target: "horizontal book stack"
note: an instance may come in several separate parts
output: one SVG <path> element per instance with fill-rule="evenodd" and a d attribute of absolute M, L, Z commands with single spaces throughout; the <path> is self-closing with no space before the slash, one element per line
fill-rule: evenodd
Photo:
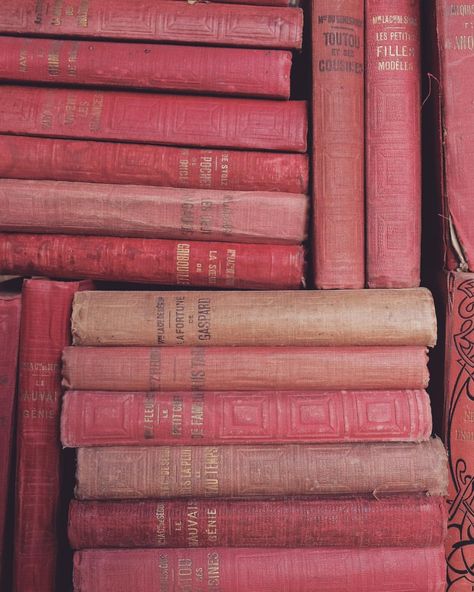
<path fill-rule="evenodd" d="M 310 592 L 320 590 L 343 592 L 351 580 L 351 588 L 360 592 L 441 591 L 444 585 L 444 562 L 446 459 L 441 442 L 431 438 L 431 414 L 427 393 L 427 348 L 435 344 L 436 326 L 431 295 L 424 289 L 413 290 L 294 292 L 78 292 L 74 299 L 72 318 L 73 345 L 63 351 L 63 384 L 67 390 L 61 416 L 61 438 L 64 446 L 78 448 L 76 498 L 69 510 L 69 538 L 75 550 L 74 583 L 76 592 L 116 592 L 190 589 L 252 592 L 259 590 Z"/>
<path fill-rule="evenodd" d="M 297 7 L 281 6 L 249 6 L 201 3 L 195 5 L 171 0 L 144 0 L 138 3 L 115 0 L 50 4 L 27 0 L 7 0 L 0 8 L 0 79 L 4 81 L 0 103 L 1 202 L 0 269 L 7 273 L 173 285 L 233 288 L 298 288 L 304 284 L 304 243 L 308 225 L 307 105 L 303 100 L 290 100 L 292 51 L 302 47 L 303 11 Z"/>

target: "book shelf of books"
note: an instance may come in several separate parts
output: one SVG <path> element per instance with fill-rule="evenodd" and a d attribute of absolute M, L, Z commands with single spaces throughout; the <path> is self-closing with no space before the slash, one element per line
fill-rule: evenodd
<path fill-rule="evenodd" d="M 184 0 L 1 0 L 0 13 L 0 585 L 2 592 L 417 592 L 473 592 L 474 432 L 472 329 L 474 310 L 472 188 L 474 184 L 474 5 L 438 0 L 423 6 L 416 0 L 269 0 L 189 2 Z M 429 386 L 429 352 L 439 341 L 446 347 L 445 432 L 437 425 L 439 380 Z M 425 233 L 437 236 L 430 273 L 422 268 L 422 167 L 433 199 L 427 211 Z M 421 93 L 424 69 L 433 83 L 427 98 Z M 446 335 L 439 336 L 446 301 Z M 435 276 L 448 288 L 437 292 Z M 422 115 L 429 126 L 422 135 Z"/>

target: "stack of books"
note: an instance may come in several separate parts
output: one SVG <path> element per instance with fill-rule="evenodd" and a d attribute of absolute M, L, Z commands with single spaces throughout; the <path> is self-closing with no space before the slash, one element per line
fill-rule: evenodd
<path fill-rule="evenodd" d="M 61 418 L 62 445 L 78 448 L 76 498 L 70 508 L 69 537 L 75 550 L 74 581 L 76 591 L 150 592 L 155 589 L 248 590 L 341 590 L 347 580 L 363 591 L 394 590 L 395 583 L 410 582 L 411 590 L 439 590 L 444 580 L 444 557 L 446 469 L 445 453 L 439 440 L 431 440 L 431 413 L 427 393 L 427 349 L 437 339 L 433 303 L 427 289 L 302 292 L 77 292 L 73 303 L 72 329 L 75 345 L 63 351 L 63 384 L 67 388 Z"/>

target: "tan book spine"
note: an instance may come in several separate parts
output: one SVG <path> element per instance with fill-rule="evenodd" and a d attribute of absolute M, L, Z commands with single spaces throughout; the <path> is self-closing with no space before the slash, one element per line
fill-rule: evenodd
<path fill-rule="evenodd" d="M 447 458 L 441 441 L 434 439 L 423 443 L 396 443 L 309 445 L 272 445 L 188 446 L 79 448 L 78 456 L 76 498 L 81 499 L 127 499 L 138 498 L 203 497 L 256 498 L 264 496 L 361 494 L 425 492 L 431 495 L 445 495 L 447 488 Z"/>
<path fill-rule="evenodd" d="M 145 347 L 67 347 L 63 353 L 63 386 L 76 390 L 135 391 L 222 391 L 236 390 L 245 391 L 272 390 L 295 391 L 328 390 L 421 389 L 426 387 L 428 382 L 427 357 L 426 349 L 421 347 L 333 347 L 323 348 L 273 347 L 183 347 L 178 348 L 170 347 L 149 348 Z"/>
<path fill-rule="evenodd" d="M 72 329 L 75 345 L 130 345 L 153 346 L 160 345 L 265 346 L 376 346 L 380 345 L 403 346 L 407 345 L 432 346 L 436 343 L 436 319 L 431 293 L 425 289 L 375 290 L 245 292 L 174 291 L 166 292 L 81 292 L 76 295 L 72 319 Z"/>

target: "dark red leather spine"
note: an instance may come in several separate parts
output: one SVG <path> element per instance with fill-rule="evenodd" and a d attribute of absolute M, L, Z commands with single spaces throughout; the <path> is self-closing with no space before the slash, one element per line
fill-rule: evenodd
<path fill-rule="evenodd" d="M 364 0 L 313 0 L 312 5 L 313 103 L 313 154 L 314 248 L 313 258 L 315 283 L 317 288 L 362 288 L 364 284 L 364 43 Z"/>
<path fill-rule="evenodd" d="M 61 418 L 61 439 L 63 446 L 73 447 L 115 445 L 149 445 L 196 444 L 313 442 L 372 441 L 418 441 L 428 439 L 432 430 L 430 405 L 427 393 L 423 391 L 387 391 L 257 392 L 253 393 L 227 392 L 122 393 L 70 391 L 64 397 Z"/>
<path fill-rule="evenodd" d="M 62 278 L 82 278 L 155 284 L 252 289 L 297 289 L 303 284 L 304 251 L 301 246 L 281 245 L 258 245 L 218 242 L 208 242 L 85 236 L 20 234 L 4 233 L 0 235 L 0 270 L 6 273 L 30 275 L 40 275 Z"/>
<path fill-rule="evenodd" d="M 59 414 L 62 394 L 60 376 L 61 351 L 70 341 L 69 321 L 74 293 L 80 289 L 92 287 L 89 282 L 52 282 L 48 280 L 25 280 L 22 297 L 22 317 L 19 362 L 19 389 L 17 439 L 16 491 L 14 556 L 14 591 L 19 592 L 50 592 L 54 590 L 56 575 L 56 557 L 58 549 L 57 526 L 60 486 Z"/>
<path fill-rule="evenodd" d="M 366 0 L 366 62 L 367 66 L 366 85 L 366 168 L 367 218 L 367 286 L 374 288 L 402 288 L 418 286 L 420 282 L 421 244 L 421 91 L 420 4 L 419 0 Z"/>
<path fill-rule="evenodd" d="M 36 179 L 118 184 L 151 185 L 170 187 L 247 191 L 266 191 L 308 194 L 309 163 L 306 155 L 300 154 L 191 148 L 120 143 L 0 135 L 0 176 L 11 178 Z"/>
<path fill-rule="evenodd" d="M 442 548 L 334 549 L 227 549 L 223 548 L 152 550 L 87 550 L 74 553 L 74 592 L 154 592 L 159 591 L 177 592 L 192 591 L 209 592 L 217 590 L 221 592 L 346 592 L 350 586 L 351 592 L 398 592 L 402 590 L 413 592 L 442 592 L 444 588 L 444 576 L 445 568 Z"/>
<path fill-rule="evenodd" d="M 160 41 L 181 43 L 279 48 L 301 48 L 302 40 L 303 12 L 300 8 L 237 5 L 179 2 L 164 0 L 141 0 L 135 3 L 124 0 L 70 0 L 66 3 L 60 0 L 2 0 L 0 7 L 0 33 L 33 36 L 74 37 Z"/>
<path fill-rule="evenodd" d="M 7 585 L 3 578 L 5 563 L 4 547 L 6 532 L 6 514 L 8 510 L 7 506 L 13 484 L 10 480 L 10 472 L 11 468 L 14 420 L 14 415 L 16 403 L 17 363 L 20 327 L 21 298 L 19 294 L 0 292 L 0 586 Z"/>
<path fill-rule="evenodd" d="M 240 148 L 294 152 L 306 152 L 307 121 L 306 103 L 302 101 L 276 101 L 260 99 L 228 98 L 219 97 L 138 93 L 115 91 L 8 86 L 3 86 L 0 96 L 0 132 L 8 134 L 123 141 L 132 141 L 143 143 L 199 146 L 209 148 Z"/>
<path fill-rule="evenodd" d="M 124 548 L 211 547 L 355 547 L 422 547 L 442 545 L 446 532 L 446 504 L 443 498 L 414 495 L 410 496 L 395 496 L 363 497 L 317 499 L 295 499 L 255 501 L 217 500 L 166 500 L 83 502 L 72 500 L 69 509 L 68 533 L 70 544 L 74 549 L 120 547 Z"/>
<path fill-rule="evenodd" d="M 80 85 L 113 86 L 153 89 L 179 92 L 190 91 L 201 93 L 258 96 L 272 98 L 289 98 L 292 56 L 290 52 L 252 49 L 147 44 L 100 42 L 12 37 L 0 37 L 1 50 L 0 59 L 0 79 L 10 81 L 44 82 L 56 84 L 61 83 Z"/>
<path fill-rule="evenodd" d="M 8 179 L 0 179 L 0 201 L 2 208 L 0 227 L 1 231 L 59 233 L 115 236 L 247 243 L 300 244 L 305 240 L 308 214 L 308 199 L 306 195 L 271 192 L 239 192 L 212 190 L 67 182 Z"/>

